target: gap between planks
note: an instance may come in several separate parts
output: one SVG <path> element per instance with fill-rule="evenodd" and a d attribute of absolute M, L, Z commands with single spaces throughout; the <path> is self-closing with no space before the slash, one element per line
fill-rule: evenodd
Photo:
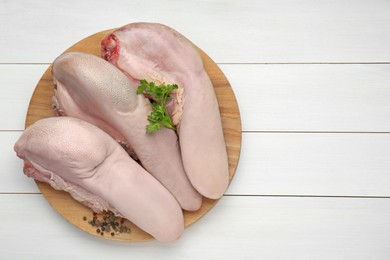
<path fill-rule="evenodd" d="M 374 132 L 364 131 L 298 131 L 278 130 L 243 130 L 242 133 L 253 134 L 268 134 L 272 133 L 273 134 L 390 134 L 390 132 L 388 131 L 378 131 Z M 0 133 L 11 132 L 22 132 L 25 130 L 21 129 L 3 129 L 5 130 L 0 130 Z"/>
<path fill-rule="evenodd" d="M 372 62 L 247 62 L 235 63 L 223 62 L 217 63 L 215 64 L 222 65 L 383 65 L 390 64 L 390 62 L 389 62 L 370 61 Z"/>
<path fill-rule="evenodd" d="M 276 134 L 390 134 L 390 132 L 386 131 L 374 131 L 376 132 L 370 131 L 298 131 L 278 130 L 243 130 L 242 133 L 254 134 L 252 133 L 259 134 L 263 133 L 267 134 L 269 133 Z"/>
<path fill-rule="evenodd" d="M 368 62 L 216 62 L 217 65 L 383 65 L 390 64 L 390 61 L 383 62 L 379 61 L 372 61 Z M 0 65 L 49 65 L 52 63 L 44 62 L 27 62 L 23 63 L 19 62 L 0 62 Z"/>
<path fill-rule="evenodd" d="M 262 194 L 258 195 L 250 194 L 226 194 L 222 196 L 225 197 L 266 197 L 287 198 L 331 198 L 352 199 L 390 199 L 390 196 L 353 196 L 333 195 L 298 195 L 288 194 L 284 195 L 270 194 Z M 36 192 L 0 192 L 0 195 L 42 195 L 42 193 Z"/>

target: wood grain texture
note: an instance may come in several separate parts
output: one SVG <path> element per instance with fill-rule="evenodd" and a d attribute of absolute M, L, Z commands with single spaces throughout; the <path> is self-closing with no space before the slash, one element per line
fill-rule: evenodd
<path fill-rule="evenodd" d="M 21 131 L 15 132 L 6 132 L 0 131 L 0 165 L 3 165 L 0 169 L 0 193 L 29 193 L 33 192 L 35 193 L 40 192 L 38 188 L 32 180 L 26 177 L 23 173 L 23 161 L 18 158 L 13 148 L 17 140 L 22 133 Z"/>
<path fill-rule="evenodd" d="M 3 109 L 0 109 L 0 130 L 19 130 L 24 129 L 24 125 L 25 117 L 29 102 L 35 86 L 45 70 L 49 65 L 20 65 L 0 65 L 0 103 Z"/>
<path fill-rule="evenodd" d="M 240 156 L 240 162 L 237 168 L 234 180 L 225 194 L 237 196 L 246 195 L 260 196 L 271 195 L 281 196 L 285 195 L 302 196 L 349 196 L 390 197 L 390 134 L 382 134 L 316 133 L 244 133 L 242 137 L 242 150 Z M 40 192 L 33 180 L 23 175 L 22 168 L 22 161 L 16 157 L 12 147 L 22 132 L 0 132 L 0 162 L 3 166 L 0 170 L 0 193 L 19 193 Z"/>
<path fill-rule="evenodd" d="M 241 146 L 241 124 L 238 106 L 233 92 L 228 81 L 222 72 L 218 67 L 205 53 L 200 50 L 201 55 L 204 62 L 204 66 L 212 81 L 219 105 L 222 121 L 229 162 L 229 176 L 232 181 L 238 162 Z M 86 222 L 82 220 L 83 216 L 91 215 L 91 211 L 71 198 L 69 194 L 62 191 L 57 191 L 53 189 L 47 184 L 37 182 L 38 187 L 51 206 L 59 212 L 63 217 L 76 226 L 89 233 L 98 236 L 96 229 L 92 227 Z M 49 67 L 40 80 L 32 96 L 29 106 L 26 119 L 26 128 L 39 119 L 54 116 L 51 106 L 52 97 L 54 93 L 51 75 L 51 67 Z M 97 33 L 80 41 L 65 51 L 67 52 L 76 51 L 94 54 L 100 57 L 100 42 L 106 35 L 115 29 L 111 29 Z M 215 204 L 219 200 L 212 200 L 204 198 L 201 208 L 195 212 L 184 212 L 185 224 L 186 227 L 192 224 L 207 213 Z M 128 223 L 134 231 L 130 234 L 122 234 L 112 237 L 105 236 L 104 238 L 121 241 L 145 241 L 153 238 L 133 225 Z"/>
<path fill-rule="evenodd" d="M 228 65 L 219 65 L 228 77 L 235 92 L 240 108 L 244 131 L 290 131 L 319 132 L 390 132 L 390 89 L 389 85 L 390 73 L 390 64 L 261 64 L 251 65 L 247 64 L 238 66 Z"/>
<path fill-rule="evenodd" d="M 198 260 L 202 259 L 213 260 L 225 259 L 230 260 L 256 260 L 260 259 L 271 260 L 386 260 L 390 259 L 390 200 L 386 199 L 312 198 L 234 197 L 224 197 L 206 217 L 201 219 L 197 224 L 186 229 L 182 238 L 174 243 L 168 244 L 152 241 L 145 243 L 118 243 L 93 237 L 66 223 L 45 201 L 41 195 L 0 195 L 0 204 L 3 208 L 0 212 L 0 231 L 3 237 L 1 241 L 0 253 L 1 259 L 65 259 L 127 259 Z"/>
<path fill-rule="evenodd" d="M 34 182 L 22 175 L 21 165 L 11 148 L 18 133 L 7 130 L 23 130 L 28 101 L 36 83 L 51 62 L 62 52 L 77 41 L 105 28 L 114 28 L 130 22 L 142 21 L 159 22 L 169 25 L 187 36 L 218 63 L 229 63 L 219 65 L 231 84 L 239 104 L 244 133 L 240 162 L 233 182 L 224 198 L 196 224 L 186 229 L 182 238 L 171 245 L 153 241 L 142 243 L 122 243 L 98 238 L 71 225 L 48 204 L 42 195 L 28 194 L 0 194 L 0 243 L 0 259 L 126 259 L 197 260 L 201 259 L 338 260 L 390 260 L 390 199 L 371 198 L 239 196 L 243 194 L 288 194 L 389 196 L 389 134 L 380 134 L 372 132 L 390 132 L 389 74 L 390 52 L 390 1 L 386 0 L 317 0 L 246 0 L 242 1 L 226 0 L 201 1 L 161 0 L 138 1 L 118 0 L 71 0 L 67 1 L 35 0 L 0 0 L 0 63 L 0 67 L 0 192 L 24 192 L 39 191 Z M 360 134 L 350 132 L 369 132 Z"/>
<path fill-rule="evenodd" d="M 159 22 L 169 25 L 189 37 L 218 63 L 289 62 L 381 62 L 390 60 L 390 2 L 385 0 L 358 1 L 340 0 L 336 1 L 324 0 L 313 1 L 309 0 L 247 0 L 243 1 L 225 0 L 208 1 L 152 0 L 143 3 L 125 0 L 112 0 L 109 5 L 106 0 L 70 0 L 66 3 L 48 0 L 40 0 L 38 5 L 35 1 L 25 0 L 23 2 L 2 0 L 0 4 L 0 22 L 1 26 L 0 49 L 5 50 L 0 57 L 0 62 L 51 62 L 60 53 L 76 41 L 104 28 L 111 28 L 121 26 L 131 22 L 142 21 Z M 21 35 L 27 36 L 21 41 Z"/>
<path fill-rule="evenodd" d="M 243 133 L 243 145 L 245 149 L 241 152 L 240 161 L 235 180 L 225 194 L 238 195 L 314 196 L 367 196 L 390 197 L 390 134 L 334 133 Z"/>
<path fill-rule="evenodd" d="M 390 70 L 390 64 L 318 64 L 314 65 L 304 64 L 286 64 L 282 65 L 270 64 L 240 64 L 224 64 L 219 66 L 230 82 L 240 106 L 240 114 L 244 131 L 274 131 L 365 132 L 390 132 L 390 90 L 389 86 Z M 0 85 L 5 87 L 0 88 L 0 103 L 7 107 L 0 111 L 0 130 L 23 130 L 25 117 L 31 95 L 36 84 L 48 65 L 0 65 Z"/>

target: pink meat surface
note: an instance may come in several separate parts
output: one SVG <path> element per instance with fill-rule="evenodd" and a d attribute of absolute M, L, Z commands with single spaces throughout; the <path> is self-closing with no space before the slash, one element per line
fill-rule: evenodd
<path fill-rule="evenodd" d="M 150 101 L 142 95 L 136 95 L 136 88 L 121 71 L 111 64 L 103 59 L 93 55 L 81 53 L 66 53 L 57 58 L 53 64 L 53 76 L 56 86 L 54 105 L 62 113 L 85 120 L 99 127 L 121 142 L 126 143 L 132 148 L 146 170 L 161 182 L 176 198 L 183 209 L 188 210 L 196 210 L 200 208 L 202 201 L 202 197 L 191 184 L 184 170 L 177 136 L 174 131 L 165 128 L 160 131 L 150 134 L 146 134 L 147 117 L 152 111 Z"/>
<path fill-rule="evenodd" d="M 102 57 L 114 64 L 124 72 L 133 81 L 144 79 L 158 83 L 178 84 L 179 90 L 173 96 L 174 108 L 170 108 L 174 122 L 178 124 L 181 152 L 185 170 L 193 186 L 204 196 L 215 199 L 221 197 L 227 188 L 229 182 L 228 163 L 227 154 L 218 104 L 212 84 L 208 75 L 204 68 L 201 57 L 191 42 L 173 29 L 160 24 L 148 23 L 134 23 L 122 27 L 106 37 L 102 42 Z"/>
<path fill-rule="evenodd" d="M 39 181 L 46 182 L 56 189 L 64 190 L 68 192 L 76 199 L 98 212 L 107 209 L 128 219 L 158 240 L 168 242 L 178 239 L 183 232 L 184 228 L 183 214 L 179 205 L 169 191 L 132 159 L 128 155 L 117 142 L 100 129 L 84 121 L 69 117 L 58 117 L 39 120 L 25 130 L 15 145 L 14 149 L 19 157 L 25 161 L 25 174 Z"/>

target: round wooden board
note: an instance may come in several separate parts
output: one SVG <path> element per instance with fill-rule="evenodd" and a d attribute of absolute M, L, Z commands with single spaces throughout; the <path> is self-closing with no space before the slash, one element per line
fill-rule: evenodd
<path fill-rule="evenodd" d="M 230 181 L 232 180 L 238 163 L 241 146 L 241 123 L 238 105 L 233 91 L 228 81 L 215 62 L 210 59 L 203 51 L 199 49 L 204 63 L 205 68 L 210 77 L 215 90 L 219 105 L 224 131 L 224 135 L 228 152 Z M 113 237 L 108 234 L 101 235 L 96 233 L 96 228 L 92 227 L 88 222 L 83 220 L 83 216 L 87 216 L 88 220 L 92 218 L 92 211 L 75 200 L 66 192 L 55 190 L 46 183 L 36 182 L 36 183 L 43 195 L 53 208 L 61 214 L 67 220 L 79 228 L 93 235 L 112 240 L 123 241 L 145 241 L 153 239 L 150 235 L 144 232 L 127 220 L 125 224 L 131 228 L 132 232 L 129 234 L 122 233 Z M 50 66 L 43 75 L 37 85 L 30 101 L 25 124 L 26 128 L 39 119 L 55 116 L 52 109 L 51 104 L 52 97 L 54 92 Z M 94 34 L 80 41 L 69 48 L 65 52 L 77 51 L 96 55 L 100 57 L 100 41 L 108 34 L 115 30 L 111 29 Z M 185 226 L 187 227 L 195 222 L 203 216 L 215 205 L 218 200 L 214 200 L 203 198 L 202 208 L 195 212 L 184 211 Z"/>

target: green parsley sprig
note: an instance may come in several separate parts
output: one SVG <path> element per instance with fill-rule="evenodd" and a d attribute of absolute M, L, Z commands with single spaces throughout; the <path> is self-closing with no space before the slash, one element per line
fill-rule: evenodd
<path fill-rule="evenodd" d="M 176 84 L 168 85 L 163 84 L 157 85 L 153 82 L 149 82 L 145 80 L 140 80 L 140 85 L 137 89 L 136 94 L 140 94 L 143 93 L 153 98 L 152 105 L 154 111 L 148 116 L 149 125 L 146 126 L 146 133 L 149 134 L 159 130 L 164 126 L 171 129 L 176 130 L 176 128 L 172 121 L 166 108 L 166 103 L 172 90 L 179 88 Z"/>

